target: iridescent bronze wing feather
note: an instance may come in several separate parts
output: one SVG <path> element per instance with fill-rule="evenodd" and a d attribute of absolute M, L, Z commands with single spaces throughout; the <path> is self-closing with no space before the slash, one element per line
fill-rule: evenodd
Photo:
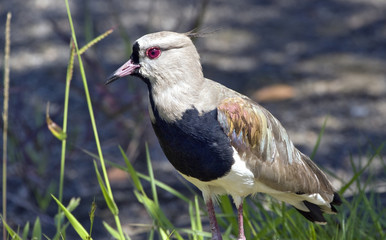
<path fill-rule="evenodd" d="M 218 120 L 224 131 L 228 136 L 232 145 L 254 174 L 257 180 L 274 189 L 279 191 L 300 194 L 308 194 L 319 193 L 326 201 L 331 202 L 333 199 L 334 190 L 324 173 L 305 155 L 295 148 L 287 133 L 278 120 L 264 108 L 249 99 L 240 97 L 235 97 L 223 100 L 218 107 Z"/>

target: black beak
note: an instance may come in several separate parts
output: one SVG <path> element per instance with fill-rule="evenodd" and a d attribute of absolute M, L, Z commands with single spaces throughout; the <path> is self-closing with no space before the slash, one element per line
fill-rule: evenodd
<path fill-rule="evenodd" d="M 114 73 L 106 80 L 105 85 L 107 85 L 111 83 L 120 78 L 119 76 L 115 75 L 115 73 Z"/>

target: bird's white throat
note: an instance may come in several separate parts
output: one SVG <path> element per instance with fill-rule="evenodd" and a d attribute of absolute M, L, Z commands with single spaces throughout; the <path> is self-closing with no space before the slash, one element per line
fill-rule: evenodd
<path fill-rule="evenodd" d="M 149 94 L 149 97 L 153 98 L 154 107 L 157 109 L 160 117 L 167 122 L 172 122 L 181 119 L 183 115 L 187 110 L 195 108 L 200 114 L 214 109 L 215 107 L 213 99 L 218 98 L 209 91 L 207 91 L 206 85 L 208 84 L 207 80 L 203 79 L 202 83 L 198 85 L 194 85 L 187 81 L 181 81 L 168 86 L 160 87 L 152 89 Z M 150 115 L 153 122 L 154 116 L 153 109 L 149 108 Z M 205 104 L 201 104 L 204 102 Z"/>

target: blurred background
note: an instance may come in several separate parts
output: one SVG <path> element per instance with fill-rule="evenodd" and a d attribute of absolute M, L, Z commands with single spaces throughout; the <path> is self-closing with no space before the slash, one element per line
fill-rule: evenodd
<path fill-rule="evenodd" d="M 145 143 L 148 143 L 156 177 L 191 197 L 182 179 L 165 158 L 153 133 L 147 112 L 147 88 L 139 79 L 128 77 L 105 87 L 105 79 L 130 57 L 132 43 L 144 34 L 164 30 L 184 32 L 197 28 L 211 33 L 194 41 L 201 56 L 205 76 L 251 97 L 273 113 L 288 131 L 296 146 L 306 154 L 311 154 L 324 121 L 328 117 L 324 135 L 315 158 L 318 165 L 345 179 L 352 177 L 350 158 L 359 165 L 364 164 L 380 145 L 386 141 L 386 0 L 326 0 L 320 1 L 296 0 L 249 0 L 231 1 L 209 0 L 110 0 L 69 0 L 79 45 L 83 45 L 108 29 L 114 28 L 113 33 L 87 51 L 83 56 L 92 101 L 103 152 L 106 159 L 124 165 L 118 146 L 122 146 L 137 170 L 146 172 Z M 12 12 L 11 33 L 11 71 L 9 119 L 8 178 L 8 221 L 12 226 L 23 225 L 39 216 L 43 226 L 43 232 L 51 237 L 55 232 L 53 217 L 57 211 L 57 205 L 51 200 L 50 193 L 57 194 L 59 176 L 61 143 L 48 131 L 45 120 L 46 103 L 51 102 L 50 118 L 62 125 L 66 69 L 70 51 L 70 30 L 64 1 L 34 0 L 27 1 L 13 0 L 0 2 L 0 31 L 3 35 L 7 11 Z M 82 150 L 97 153 L 79 71 L 76 65 L 71 85 L 68 127 L 68 145 L 63 202 L 67 203 L 72 197 L 81 197 L 81 206 L 73 213 L 86 227 L 89 221 L 89 210 L 93 199 L 97 202 L 96 221 L 93 231 L 93 239 L 105 239 L 109 236 L 102 225 L 102 221 L 112 222 L 112 217 L 105 204 L 95 175 L 92 158 Z M 114 168 L 109 168 L 109 174 L 124 230 L 134 239 L 144 239 L 146 234 L 132 224 L 151 224 L 151 220 L 132 192 L 132 184 L 126 174 Z M 160 192 L 160 200 L 168 216 L 176 226 L 188 225 L 186 204 L 173 198 L 171 194 Z M 380 158 L 374 161 L 369 172 L 376 178 L 375 187 L 381 194 L 386 192 L 384 163 L 380 160 L 386 156 L 384 149 Z M 0 63 L 3 67 L 4 37 L 0 37 Z M 68 239 L 77 239 L 70 230 Z M 338 189 L 339 184 L 333 181 Z"/>

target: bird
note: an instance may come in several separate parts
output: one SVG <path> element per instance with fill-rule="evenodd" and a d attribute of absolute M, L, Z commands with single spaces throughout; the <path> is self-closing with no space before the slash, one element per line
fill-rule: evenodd
<path fill-rule="evenodd" d="M 238 240 L 245 240 L 243 221 L 243 201 L 248 196 L 263 193 L 291 205 L 309 221 L 319 224 L 327 224 L 323 213 L 336 214 L 337 210 L 334 206 L 340 205 L 342 200 L 326 176 L 311 159 L 296 148 L 281 123 L 266 109 L 246 96 L 205 77 L 204 76 L 199 54 L 192 40 L 198 36 L 194 32 L 181 33 L 166 31 L 145 34 L 134 42 L 129 60 L 116 70 L 106 81 L 106 85 L 124 76 L 134 76 L 139 78 L 147 85 L 149 96 L 149 114 L 151 123 L 164 154 L 177 171 L 187 180 L 197 187 L 202 193 L 208 212 L 212 240 L 221 240 L 222 236 L 216 218 L 214 207 L 220 195 L 231 195 L 237 211 L 238 227 Z"/>

